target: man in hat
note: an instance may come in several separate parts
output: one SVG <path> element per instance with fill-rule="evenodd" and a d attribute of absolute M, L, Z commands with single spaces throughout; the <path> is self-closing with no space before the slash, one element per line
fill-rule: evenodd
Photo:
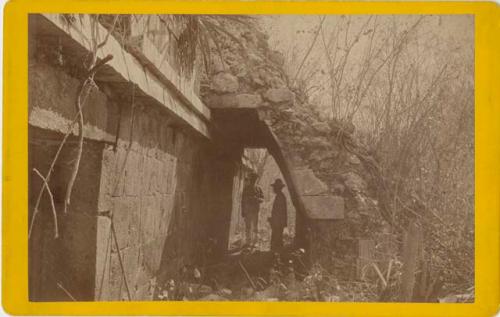
<path fill-rule="evenodd" d="M 280 252 L 283 247 L 283 231 L 287 224 L 287 203 L 286 198 L 282 191 L 285 186 L 281 179 L 276 179 L 274 183 L 271 185 L 275 194 L 276 194 L 273 204 L 271 218 L 269 219 L 272 231 L 271 236 L 271 251 Z"/>
<path fill-rule="evenodd" d="M 242 197 L 242 215 L 245 219 L 246 235 L 246 244 L 253 246 L 257 242 L 258 224 L 258 217 L 260 209 L 260 205 L 263 201 L 264 198 L 263 193 L 260 187 L 256 185 L 256 183 L 258 176 L 255 172 L 251 172 L 246 179 L 246 183 L 243 190 Z"/>

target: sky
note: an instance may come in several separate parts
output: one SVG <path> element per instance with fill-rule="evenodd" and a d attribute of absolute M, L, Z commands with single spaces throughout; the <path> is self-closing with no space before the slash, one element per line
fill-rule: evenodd
<path fill-rule="evenodd" d="M 326 38 L 341 26 L 345 26 L 348 19 L 350 25 L 348 35 L 353 38 L 367 20 L 371 17 L 371 23 L 376 22 L 377 28 L 376 34 L 381 36 L 393 30 L 402 31 L 412 25 L 423 16 L 417 15 L 380 15 L 376 16 L 360 15 L 331 15 L 327 16 L 311 15 L 275 15 L 273 16 L 260 16 L 262 26 L 269 36 L 269 41 L 271 48 L 283 52 L 286 58 L 289 75 L 293 77 L 297 74 L 297 70 L 313 41 L 320 22 L 324 17 L 323 28 Z M 431 73 L 445 62 L 460 64 L 462 59 L 466 65 L 474 65 L 474 17 L 470 15 L 425 15 L 422 20 L 417 31 L 418 40 L 411 52 L 418 57 L 419 63 L 422 73 Z M 300 72 L 301 76 L 308 69 L 315 67 L 324 73 L 328 71 L 327 61 L 321 36 L 319 36 Z M 361 36 L 359 42 L 355 45 L 349 58 L 351 67 L 356 68 L 364 53 L 364 48 L 370 37 L 368 33 L 366 36 Z M 327 91 L 315 92 L 320 97 L 312 95 L 318 104 L 329 103 L 321 99 L 327 95 Z M 319 74 L 314 79 L 322 85 L 327 80 L 327 76 Z M 463 74 L 473 81 L 473 66 L 471 66 L 468 74 Z M 355 71 L 347 72 L 348 76 Z M 323 106 L 328 109 L 328 104 Z"/>

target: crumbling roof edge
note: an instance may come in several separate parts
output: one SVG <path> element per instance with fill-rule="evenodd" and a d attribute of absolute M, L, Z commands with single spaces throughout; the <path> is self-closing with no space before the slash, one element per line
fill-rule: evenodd
<path fill-rule="evenodd" d="M 186 90 L 180 89 L 176 85 L 175 80 L 171 78 L 170 82 L 165 82 L 168 74 L 161 78 L 150 69 L 144 66 L 144 60 L 140 60 L 135 56 L 124 50 L 122 46 L 113 36 L 109 36 L 106 43 L 97 51 L 98 58 L 102 59 L 109 54 L 115 57 L 107 63 L 114 71 L 117 78 L 119 77 L 119 81 L 130 82 L 134 84 L 147 95 L 172 113 L 178 118 L 197 132 L 203 136 L 210 139 L 212 138 L 210 117 L 211 115 L 210 109 L 203 104 L 199 99 L 193 100 L 194 93 L 190 94 L 184 94 Z M 85 35 L 90 33 L 91 28 L 89 16 L 85 15 L 83 19 L 75 24 L 69 25 L 60 18 L 59 14 L 43 13 L 39 15 L 62 32 L 66 34 L 69 38 L 87 51 L 91 51 L 91 39 Z M 102 25 L 98 24 L 99 32 L 103 38 L 108 31 Z M 174 96 L 181 102 L 168 103 L 174 100 Z M 169 97 L 167 93 L 171 93 L 173 96 Z M 130 76 L 131 72 L 135 76 Z"/>

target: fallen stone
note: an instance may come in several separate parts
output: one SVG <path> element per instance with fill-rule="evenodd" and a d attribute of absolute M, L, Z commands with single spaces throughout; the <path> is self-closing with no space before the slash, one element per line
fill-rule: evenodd
<path fill-rule="evenodd" d="M 269 59 L 274 63 L 280 66 L 283 66 L 285 62 L 285 59 L 282 53 L 278 51 L 274 50 L 273 50 L 269 52 Z"/>
<path fill-rule="evenodd" d="M 261 64 L 263 61 L 261 57 L 256 54 L 252 53 L 248 53 L 248 55 L 247 55 L 250 62 L 257 65 Z"/>
<path fill-rule="evenodd" d="M 348 158 L 349 163 L 353 165 L 360 165 L 361 163 L 361 162 L 357 156 L 355 155 L 349 155 Z"/>
<path fill-rule="evenodd" d="M 277 103 L 292 102 L 295 98 L 295 94 L 287 88 L 272 88 L 268 90 L 267 90 L 263 97 L 267 100 L 273 103 Z"/>
<path fill-rule="evenodd" d="M 312 125 L 312 126 L 316 131 L 321 133 L 323 134 L 327 134 L 331 132 L 330 128 L 328 124 L 323 122 L 317 122 Z"/>
<path fill-rule="evenodd" d="M 203 301 L 227 301 L 228 299 L 222 296 L 215 294 L 209 294 L 209 295 L 202 297 L 198 300 Z"/>
<path fill-rule="evenodd" d="M 338 296 L 332 295 L 330 295 L 326 297 L 326 301 L 331 302 L 340 302 L 340 297 Z"/>
<path fill-rule="evenodd" d="M 264 80 L 262 79 L 258 73 L 252 73 L 250 76 L 253 83 L 258 86 L 264 86 L 265 84 Z"/>
<path fill-rule="evenodd" d="M 231 74 L 225 72 L 221 72 L 219 73 L 213 77 L 210 85 L 210 89 L 218 93 L 232 93 L 237 91 L 239 87 L 239 85 L 237 77 L 236 77 Z"/>
<path fill-rule="evenodd" d="M 223 296 L 224 297 L 230 297 L 232 295 L 232 291 L 230 289 L 224 288 L 218 291 L 219 295 Z"/>

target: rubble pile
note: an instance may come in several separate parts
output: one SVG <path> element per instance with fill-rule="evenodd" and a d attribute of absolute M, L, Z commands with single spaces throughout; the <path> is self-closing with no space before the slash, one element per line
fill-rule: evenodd
<path fill-rule="evenodd" d="M 242 253 L 230 256 L 224 261 L 205 268 L 184 267 L 176 280 L 172 279 L 156 289 L 155 300 L 200 301 L 325 301 L 329 302 L 352 301 L 372 301 L 377 299 L 377 285 L 373 283 L 359 282 L 348 282 L 337 279 L 327 271 L 318 266 L 314 266 L 311 270 L 307 271 L 303 262 L 304 250 L 298 250 L 286 252 L 280 255 L 267 252 L 244 250 Z"/>

